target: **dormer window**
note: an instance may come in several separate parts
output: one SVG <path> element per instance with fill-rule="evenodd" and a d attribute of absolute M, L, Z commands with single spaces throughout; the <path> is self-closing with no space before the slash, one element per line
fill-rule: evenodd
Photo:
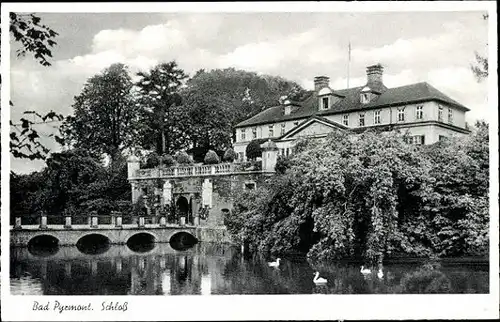
<path fill-rule="evenodd" d="M 274 125 L 269 125 L 269 137 L 274 137 Z"/>
<path fill-rule="evenodd" d="M 318 92 L 319 100 L 320 110 L 325 110 L 329 109 L 331 105 L 332 91 L 329 87 L 324 87 Z"/>
<path fill-rule="evenodd" d="M 322 103 L 321 109 L 324 110 L 328 109 L 329 107 L 329 97 L 323 97 L 321 101 Z"/>
<path fill-rule="evenodd" d="M 364 87 L 361 92 L 360 95 L 360 101 L 362 104 L 366 104 L 370 102 L 370 93 L 371 89 L 368 87 Z"/>

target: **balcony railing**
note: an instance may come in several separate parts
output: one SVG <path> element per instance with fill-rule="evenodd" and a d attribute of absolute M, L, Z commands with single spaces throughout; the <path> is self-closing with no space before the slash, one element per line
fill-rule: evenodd
<path fill-rule="evenodd" d="M 160 178 L 189 177 L 209 176 L 218 175 L 224 175 L 245 172 L 243 173 L 262 172 L 260 170 L 244 168 L 241 164 L 233 163 L 221 163 L 223 164 L 209 165 L 177 166 L 146 169 L 139 169 L 131 179 Z"/>

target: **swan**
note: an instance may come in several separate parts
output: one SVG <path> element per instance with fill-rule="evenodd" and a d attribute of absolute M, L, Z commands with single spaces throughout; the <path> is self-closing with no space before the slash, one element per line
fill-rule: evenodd
<path fill-rule="evenodd" d="M 275 262 L 270 262 L 267 264 L 271 267 L 279 267 L 280 258 L 277 258 Z"/>
<path fill-rule="evenodd" d="M 365 268 L 363 267 L 365 266 L 361 266 L 361 268 L 360 272 L 363 274 L 371 274 L 371 269 Z"/>
<path fill-rule="evenodd" d="M 315 276 L 313 280 L 314 283 L 317 284 L 323 284 L 327 283 L 327 279 L 326 279 L 319 277 L 319 272 L 317 272 L 314 274 Z"/>
<path fill-rule="evenodd" d="M 382 268 L 379 268 L 377 275 L 378 278 L 381 279 L 385 276 L 384 275 Z"/>

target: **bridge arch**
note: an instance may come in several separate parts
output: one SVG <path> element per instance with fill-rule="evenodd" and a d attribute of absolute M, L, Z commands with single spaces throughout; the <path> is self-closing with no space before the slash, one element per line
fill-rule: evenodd
<path fill-rule="evenodd" d="M 180 250 L 190 248 L 196 244 L 198 243 L 198 239 L 191 232 L 187 231 L 178 231 L 171 236 L 169 242 L 173 249 Z"/>
<path fill-rule="evenodd" d="M 129 249 L 135 252 L 141 253 L 145 253 L 150 251 L 155 248 L 155 243 L 159 240 L 157 236 L 149 231 L 142 231 L 135 233 L 128 237 L 126 243 Z"/>
<path fill-rule="evenodd" d="M 79 238 L 76 245 L 79 251 L 85 254 L 103 254 L 109 249 L 112 242 L 109 237 L 103 234 L 96 232 L 91 232 L 93 233 L 86 234 Z"/>
<path fill-rule="evenodd" d="M 50 234 L 42 234 L 33 237 L 29 241 L 27 245 L 28 247 L 28 251 L 32 254 L 36 256 L 44 257 L 53 255 L 59 251 L 60 240 L 56 237 Z"/>

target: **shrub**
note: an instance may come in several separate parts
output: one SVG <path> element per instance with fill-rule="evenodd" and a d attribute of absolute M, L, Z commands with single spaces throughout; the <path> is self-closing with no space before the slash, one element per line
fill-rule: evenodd
<path fill-rule="evenodd" d="M 147 157 L 145 165 L 145 168 L 153 168 L 158 166 L 160 162 L 160 158 L 158 154 L 155 152 L 151 152 Z"/>
<path fill-rule="evenodd" d="M 290 159 L 287 157 L 282 156 L 280 155 L 277 160 L 275 168 L 276 173 L 280 174 L 284 174 L 289 167 L 290 169 L 291 164 Z"/>
<path fill-rule="evenodd" d="M 237 154 L 236 153 L 232 148 L 228 148 L 225 152 L 223 157 L 224 161 L 231 162 L 232 162 L 237 158 Z"/>
<path fill-rule="evenodd" d="M 260 140 L 253 140 L 247 145 L 246 150 L 246 154 L 248 159 L 252 159 L 252 160 L 262 156 L 262 151 L 261 144 Z"/>
<path fill-rule="evenodd" d="M 180 164 L 192 164 L 193 162 L 193 161 L 189 155 L 184 151 L 180 151 L 182 152 L 178 152 L 175 157 L 176 161 Z"/>
<path fill-rule="evenodd" d="M 218 155 L 217 155 L 215 151 L 211 150 L 209 150 L 206 154 L 204 158 L 204 163 L 207 164 L 216 164 L 220 163 L 220 159 Z"/>
<path fill-rule="evenodd" d="M 162 156 L 162 162 L 164 166 L 170 166 L 174 165 L 175 161 L 173 157 L 171 155 L 167 154 L 166 154 Z"/>

